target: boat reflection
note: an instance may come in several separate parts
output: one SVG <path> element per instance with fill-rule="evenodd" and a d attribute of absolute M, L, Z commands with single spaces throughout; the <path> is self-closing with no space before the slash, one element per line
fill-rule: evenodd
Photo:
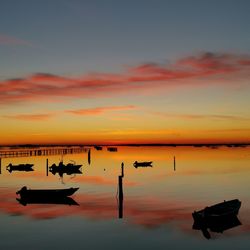
<path fill-rule="evenodd" d="M 66 197 L 52 197 L 40 196 L 34 197 L 36 196 L 32 196 L 30 197 L 26 197 L 16 198 L 16 199 L 21 205 L 25 206 L 29 204 L 52 204 L 71 205 L 79 205 L 75 200 L 70 197 L 64 196 Z"/>
<path fill-rule="evenodd" d="M 30 171 L 34 171 L 33 166 L 35 165 L 33 164 L 26 164 L 12 165 L 10 162 L 10 164 L 6 166 L 6 170 L 7 170 L 11 173 L 13 171 L 24 171 L 28 172 Z"/>
<path fill-rule="evenodd" d="M 212 220 L 206 219 L 206 220 L 201 222 L 201 221 L 194 220 L 194 223 L 192 228 L 195 230 L 201 230 L 203 235 L 206 239 L 210 239 L 211 237 L 210 231 L 211 232 L 220 233 L 222 233 L 227 230 L 238 226 L 241 225 L 242 225 L 237 216 L 238 215 L 231 215 L 231 216 L 220 218 L 219 218 L 216 220 Z M 210 232 L 208 231 L 209 228 Z"/>
<path fill-rule="evenodd" d="M 53 165 L 49 167 L 49 172 L 50 172 L 54 175 L 58 173 L 58 174 L 62 179 L 63 175 L 64 174 L 70 175 L 75 174 L 82 174 L 81 170 L 80 169 L 82 165 L 77 165 L 74 163 L 69 163 L 66 165 L 61 161 L 58 166 L 55 164 L 51 164 Z"/>

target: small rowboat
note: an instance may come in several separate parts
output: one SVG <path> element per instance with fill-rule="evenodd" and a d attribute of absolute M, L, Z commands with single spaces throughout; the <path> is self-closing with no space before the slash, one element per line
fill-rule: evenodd
<path fill-rule="evenodd" d="M 43 197 L 51 197 L 49 198 L 56 197 L 65 197 L 73 195 L 79 188 L 58 189 L 27 189 L 27 187 L 25 186 L 15 193 L 18 194 L 19 194 L 21 198 L 28 199 L 26 198 Z"/>
<path fill-rule="evenodd" d="M 235 215 L 237 215 L 241 206 L 241 201 L 237 200 L 239 199 L 233 199 L 235 200 L 225 201 L 209 207 L 207 207 L 199 211 L 195 211 L 192 213 L 193 219 L 197 221 L 208 220 L 215 220 L 222 219 Z"/>
<path fill-rule="evenodd" d="M 152 167 L 152 161 L 148 162 L 139 162 L 135 161 L 133 165 L 134 165 L 135 168 L 140 167 Z"/>
<path fill-rule="evenodd" d="M 13 165 L 10 163 L 7 167 L 6 165 L 6 170 L 7 170 L 11 173 L 13 171 L 26 171 L 26 172 L 30 171 L 34 171 L 34 169 L 32 168 L 34 164 L 25 164 Z"/>
<path fill-rule="evenodd" d="M 79 171 L 79 169 L 80 169 L 82 165 L 77 165 L 72 163 L 68 163 L 67 165 L 63 164 L 63 162 L 60 162 L 59 165 L 53 164 L 53 165 L 49 167 L 49 171 L 52 172 L 57 172 L 61 171 L 66 172 L 71 171 L 69 172 Z"/>
<path fill-rule="evenodd" d="M 110 152 L 117 152 L 117 148 L 115 147 L 107 147 L 107 150 Z"/>
<path fill-rule="evenodd" d="M 93 147 L 97 150 L 102 150 L 102 146 L 97 146 L 97 145 Z"/>

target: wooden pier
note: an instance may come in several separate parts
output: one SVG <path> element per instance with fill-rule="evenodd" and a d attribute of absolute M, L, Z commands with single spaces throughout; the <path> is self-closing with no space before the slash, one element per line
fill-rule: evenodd
<path fill-rule="evenodd" d="M 31 148 L 27 148 L 7 149 L 0 149 L 0 158 L 5 158 L 22 157 L 37 156 L 56 155 L 75 154 L 85 152 L 88 150 L 82 146 L 73 146 L 71 147 L 49 147 Z"/>

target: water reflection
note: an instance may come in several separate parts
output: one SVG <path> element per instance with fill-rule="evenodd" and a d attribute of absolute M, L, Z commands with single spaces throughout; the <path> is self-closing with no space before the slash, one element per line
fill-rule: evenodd
<path fill-rule="evenodd" d="M 130 231 L 140 227 L 141 238 L 156 233 L 161 244 L 166 243 L 166 236 L 175 234 L 175 238 L 200 242 L 200 232 L 193 229 L 200 230 L 204 236 L 214 238 L 217 232 L 223 232 L 225 237 L 220 237 L 220 241 L 225 241 L 230 237 L 241 236 L 250 229 L 249 213 L 250 203 L 248 191 L 250 187 L 249 179 L 250 171 L 249 167 L 250 159 L 249 148 L 219 148 L 215 150 L 202 147 L 191 148 L 167 147 L 119 147 L 117 153 L 111 153 L 106 150 L 91 150 L 72 155 L 65 155 L 61 165 L 57 156 L 24 157 L 21 161 L 34 163 L 36 171 L 29 174 L 22 172 L 10 176 L 6 170 L 0 176 L 0 214 L 7 219 L 14 214 L 22 215 L 24 227 L 30 226 L 31 220 L 26 218 L 37 219 L 31 223 L 39 224 L 42 219 L 53 218 L 74 227 L 73 223 L 65 218 L 73 215 L 82 228 L 86 219 L 91 225 L 104 226 L 106 231 L 118 223 L 122 231 L 125 227 Z M 195 222 L 192 228 L 193 220 L 191 214 L 197 207 L 223 200 L 226 196 L 227 200 L 237 197 L 244 202 L 239 219 L 233 217 L 229 220 L 216 222 L 207 221 L 205 225 Z M 15 191 L 24 184 L 37 188 L 44 189 L 48 188 L 57 189 L 79 186 L 79 190 L 72 198 L 68 197 L 60 198 L 36 197 L 21 197 L 16 201 Z M 151 160 L 157 167 L 152 168 L 148 171 L 140 171 L 133 166 L 135 159 L 139 164 L 145 160 Z M 78 168 L 77 173 L 72 170 L 73 166 L 86 164 L 89 155 L 94 153 L 95 158 L 91 163 L 91 167 L 84 168 L 84 175 L 80 174 L 82 168 Z M 45 177 L 45 160 L 49 157 L 48 171 L 49 175 Z M 58 175 L 67 179 L 67 183 L 58 181 L 53 175 Z M 12 165 L 18 165 L 18 157 L 11 159 Z M 9 165 L 9 159 L 2 159 L 3 166 Z M 175 168 L 175 159 L 178 159 L 178 171 L 174 172 Z M 51 228 L 56 229 L 56 223 L 51 222 Z M 67 164 L 71 158 L 75 163 Z M 75 178 L 67 178 L 66 175 L 71 175 Z M 112 220 L 117 217 L 125 220 Z M 243 225 L 239 228 L 240 220 Z M 114 198 L 117 193 L 117 200 Z M 67 206 L 62 208 L 62 204 Z M 7 225 L 3 221 L 3 226 Z"/>

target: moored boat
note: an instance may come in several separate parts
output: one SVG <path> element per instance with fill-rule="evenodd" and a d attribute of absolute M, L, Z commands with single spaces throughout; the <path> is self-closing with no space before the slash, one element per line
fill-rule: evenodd
<path fill-rule="evenodd" d="M 135 168 L 140 167 L 152 167 L 152 161 L 146 162 L 139 162 L 135 161 L 133 165 L 134 165 Z"/>
<path fill-rule="evenodd" d="M 10 163 L 7 167 L 6 165 L 6 170 L 7 170 L 11 173 L 13 171 L 34 171 L 34 169 L 32 167 L 35 165 L 33 164 L 23 164 L 13 165 Z"/>
<path fill-rule="evenodd" d="M 27 189 L 27 187 L 25 186 L 20 189 L 20 190 L 15 193 L 18 194 L 19 194 L 21 198 L 28 199 L 26 198 L 43 197 L 51 197 L 49 198 L 56 197 L 65 197 L 73 195 L 79 188 L 58 189 Z"/>
<path fill-rule="evenodd" d="M 117 148 L 115 147 L 107 147 L 107 150 L 110 152 L 117 152 Z"/>
<path fill-rule="evenodd" d="M 77 164 L 69 163 L 67 165 L 63 164 L 62 160 L 58 165 L 54 164 L 53 164 L 49 167 L 49 171 L 52 172 L 57 172 L 61 171 L 65 172 L 69 171 L 73 172 L 75 171 L 79 171 L 79 169 L 80 169 L 82 165 L 78 164 L 77 166 Z"/>
<path fill-rule="evenodd" d="M 226 201 L 214 205 L 209 207 L 207 207 L 199 211 L 194 211 L 192 214 L 194 220 L 199 221 L 207 220 L 207 219 L 211 220 L 215 220 L 224 219 L 231 216 L 236 215 L 237 215 L 241 206 L 241 201 L 237 200 L 239 199 L 233 199 L 235 200 Z"/>
<path fill-rule="evenodd" d="M 97 146 L 97 145 L 93 147 L 97 150 L 102 150 L 102 146 Z"/>

